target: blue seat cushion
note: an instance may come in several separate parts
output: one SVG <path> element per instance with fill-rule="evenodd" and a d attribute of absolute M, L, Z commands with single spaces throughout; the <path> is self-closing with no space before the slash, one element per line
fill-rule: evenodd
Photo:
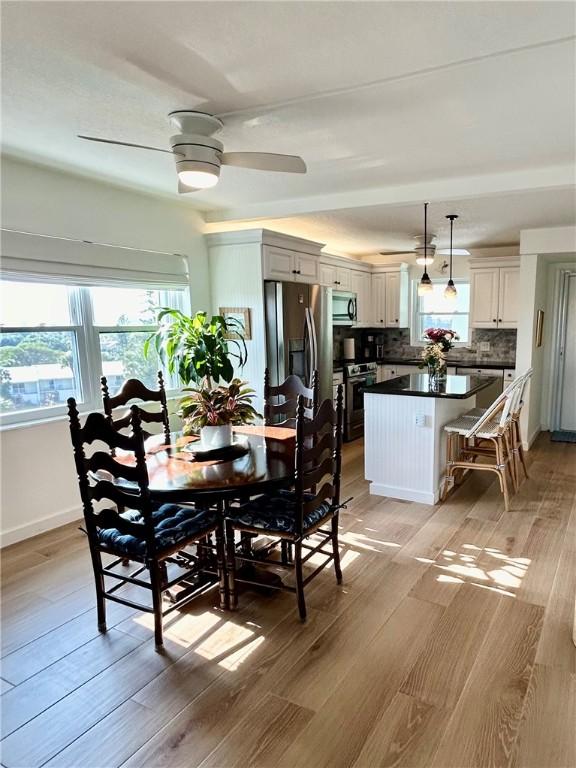
<path fill-rule="evenodd" d="M 264 495 L 241 505 L 229 515 L 239 526 L 286 533 L 294 533 L 296 529 L 296 518 L 297 508 L 294 491 L 281 490 L 271 495 Z M 304 516 L 303 523 L 303 531 L 307 530 L 332 513 L 333 509 L 331 501 L 327 499 L 316 509 Z M 315 496 L 310 493 L 304 493 L 304 502 L 311 501 Z"/>
<path fill-rule="evenodd" d="M 203 533 L 213 528 L 217 521 L 217 512 L 209 509 L 188 508 L 168 503 L 160 506 L 152 512 L 156 546 L 156 552 L 168 549 L 181 542 L 202 537 Z M 145 556 L 147 549 L 144 531 L 141 536 L 123 532 L 114 527 L 98 528 L 98 536 L 100 543 L 109 549 L 120 554 Z M 140 511 L 134 510 L 127 510 L 119 515 L 129 524 L 143 524 L 143 517 Z"/>

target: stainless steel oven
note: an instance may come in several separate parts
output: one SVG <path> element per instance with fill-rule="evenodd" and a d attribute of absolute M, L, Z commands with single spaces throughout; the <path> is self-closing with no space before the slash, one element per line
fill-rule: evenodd
<path fill-rule="evenodd" d="M 344 440 L 350 441 L 362 436 L 364 432 L 364 402 L 363 389 L 377 382 L 377 363 L 363 363 L 346 365 L 344 369 L 345 393 L 345 419 Z"/>
<path fill-rule="evenodd" d="M 332 322 L 333 326 L 351 326 L 356 324 L 357 318 L 357 298 L 355 293 L 333 291 L 332 296 Z"/>

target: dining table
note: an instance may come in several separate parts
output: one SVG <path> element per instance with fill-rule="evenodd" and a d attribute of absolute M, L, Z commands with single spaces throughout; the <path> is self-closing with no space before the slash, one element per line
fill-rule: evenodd
<path fill-rule="evenodd" d="M 213 457 L 207 458 L 195 447 L 201 442 L 197 436 L 188 436 L 181 432 L 171 432 L 168 444 L 163 434 L 149 435 L 144 444 L 149 482 L 148 488 L 152 502 L 156 504 L 173 503 L 179 504 L 194 503 L 216 506 L 223 516 L 231 500 L 247 500 L 249 497 L 293 486 L 296 431 L 290 428 L 260 425 L 245 425 L 233 428 L 233 445 L 228 452 L 225 448 Z M 132 482 L 115 477 L 114 482 L 128 493 L 137 490 Z M 257 556 L 252 547 L 252 536 L 246 536 L 239 544 L 243 550 Z M 133 463 L 134 456 L 118 451 L 116 461 Z M 278 577 L 273 573 L 267 577 L 270 583 L 278 583 Z M 221 607 L 225 609 L 227 602 L 221 587 Z M 97 473 L 102 478 L 102 470 Z"/>
<path fill-rule="evenodd" d="M 291 485 L 294 477 L 295 430 L 290 428 L 259 425 L 247 425 L 234 428 L 234 445 L 229 455 L 225 449 L 217 457 L 205 458 L 194 451 L 198 438 L 194 436 L 187 436 L 180 432 L 171 433 L 170 444 L 166 443 L 163 435 L 153 435 L 145 441 L 146 461 L 149 479 L 149 490 L 152 500 L 159 503 L 184 503 L 197 501 L 224 502 L 234 498 L 245 497 L 268 492 Z"/>

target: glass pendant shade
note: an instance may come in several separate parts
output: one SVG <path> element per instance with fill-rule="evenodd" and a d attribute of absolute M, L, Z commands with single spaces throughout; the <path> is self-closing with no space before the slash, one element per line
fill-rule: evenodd
<path fill-rule="evenodd" d="M 452 277 L 453 261 L 453 228 L 454 220 L 459 216 L 452 214 L 445 217 L 450 221 L 450 247 L 449 278 L 448 282 L 444 291 L 444 298 L 449 301 L 455 301 L 457 297 L 457 291 Z"/>
<path fill-rule="evenodd" d="M 429 276 L 426 271 L 425 271 L 418 285 L 418 295 L 421 296 L 425 295 L 433 291 L 433 287 L 432 282 Z"/>
<path fill-rule="evenodd" d="M 444 295 L 445 299 L 452 301 L 456 300 L 457 296 L 457 290 L 455 286 L 454 281 L 450 279 L 444 291 Z"/>

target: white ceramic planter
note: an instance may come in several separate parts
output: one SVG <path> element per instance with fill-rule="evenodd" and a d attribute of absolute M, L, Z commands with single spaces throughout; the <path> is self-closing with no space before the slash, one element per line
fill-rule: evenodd
<path fill-rule="evenodd" d="M 232 425 L 224 425 L 222 426 L 207 426 L 202 428 L 200 434 L 203 447 L 208 450 L 223 448 L 232 445 L 233 439 Z"/>

